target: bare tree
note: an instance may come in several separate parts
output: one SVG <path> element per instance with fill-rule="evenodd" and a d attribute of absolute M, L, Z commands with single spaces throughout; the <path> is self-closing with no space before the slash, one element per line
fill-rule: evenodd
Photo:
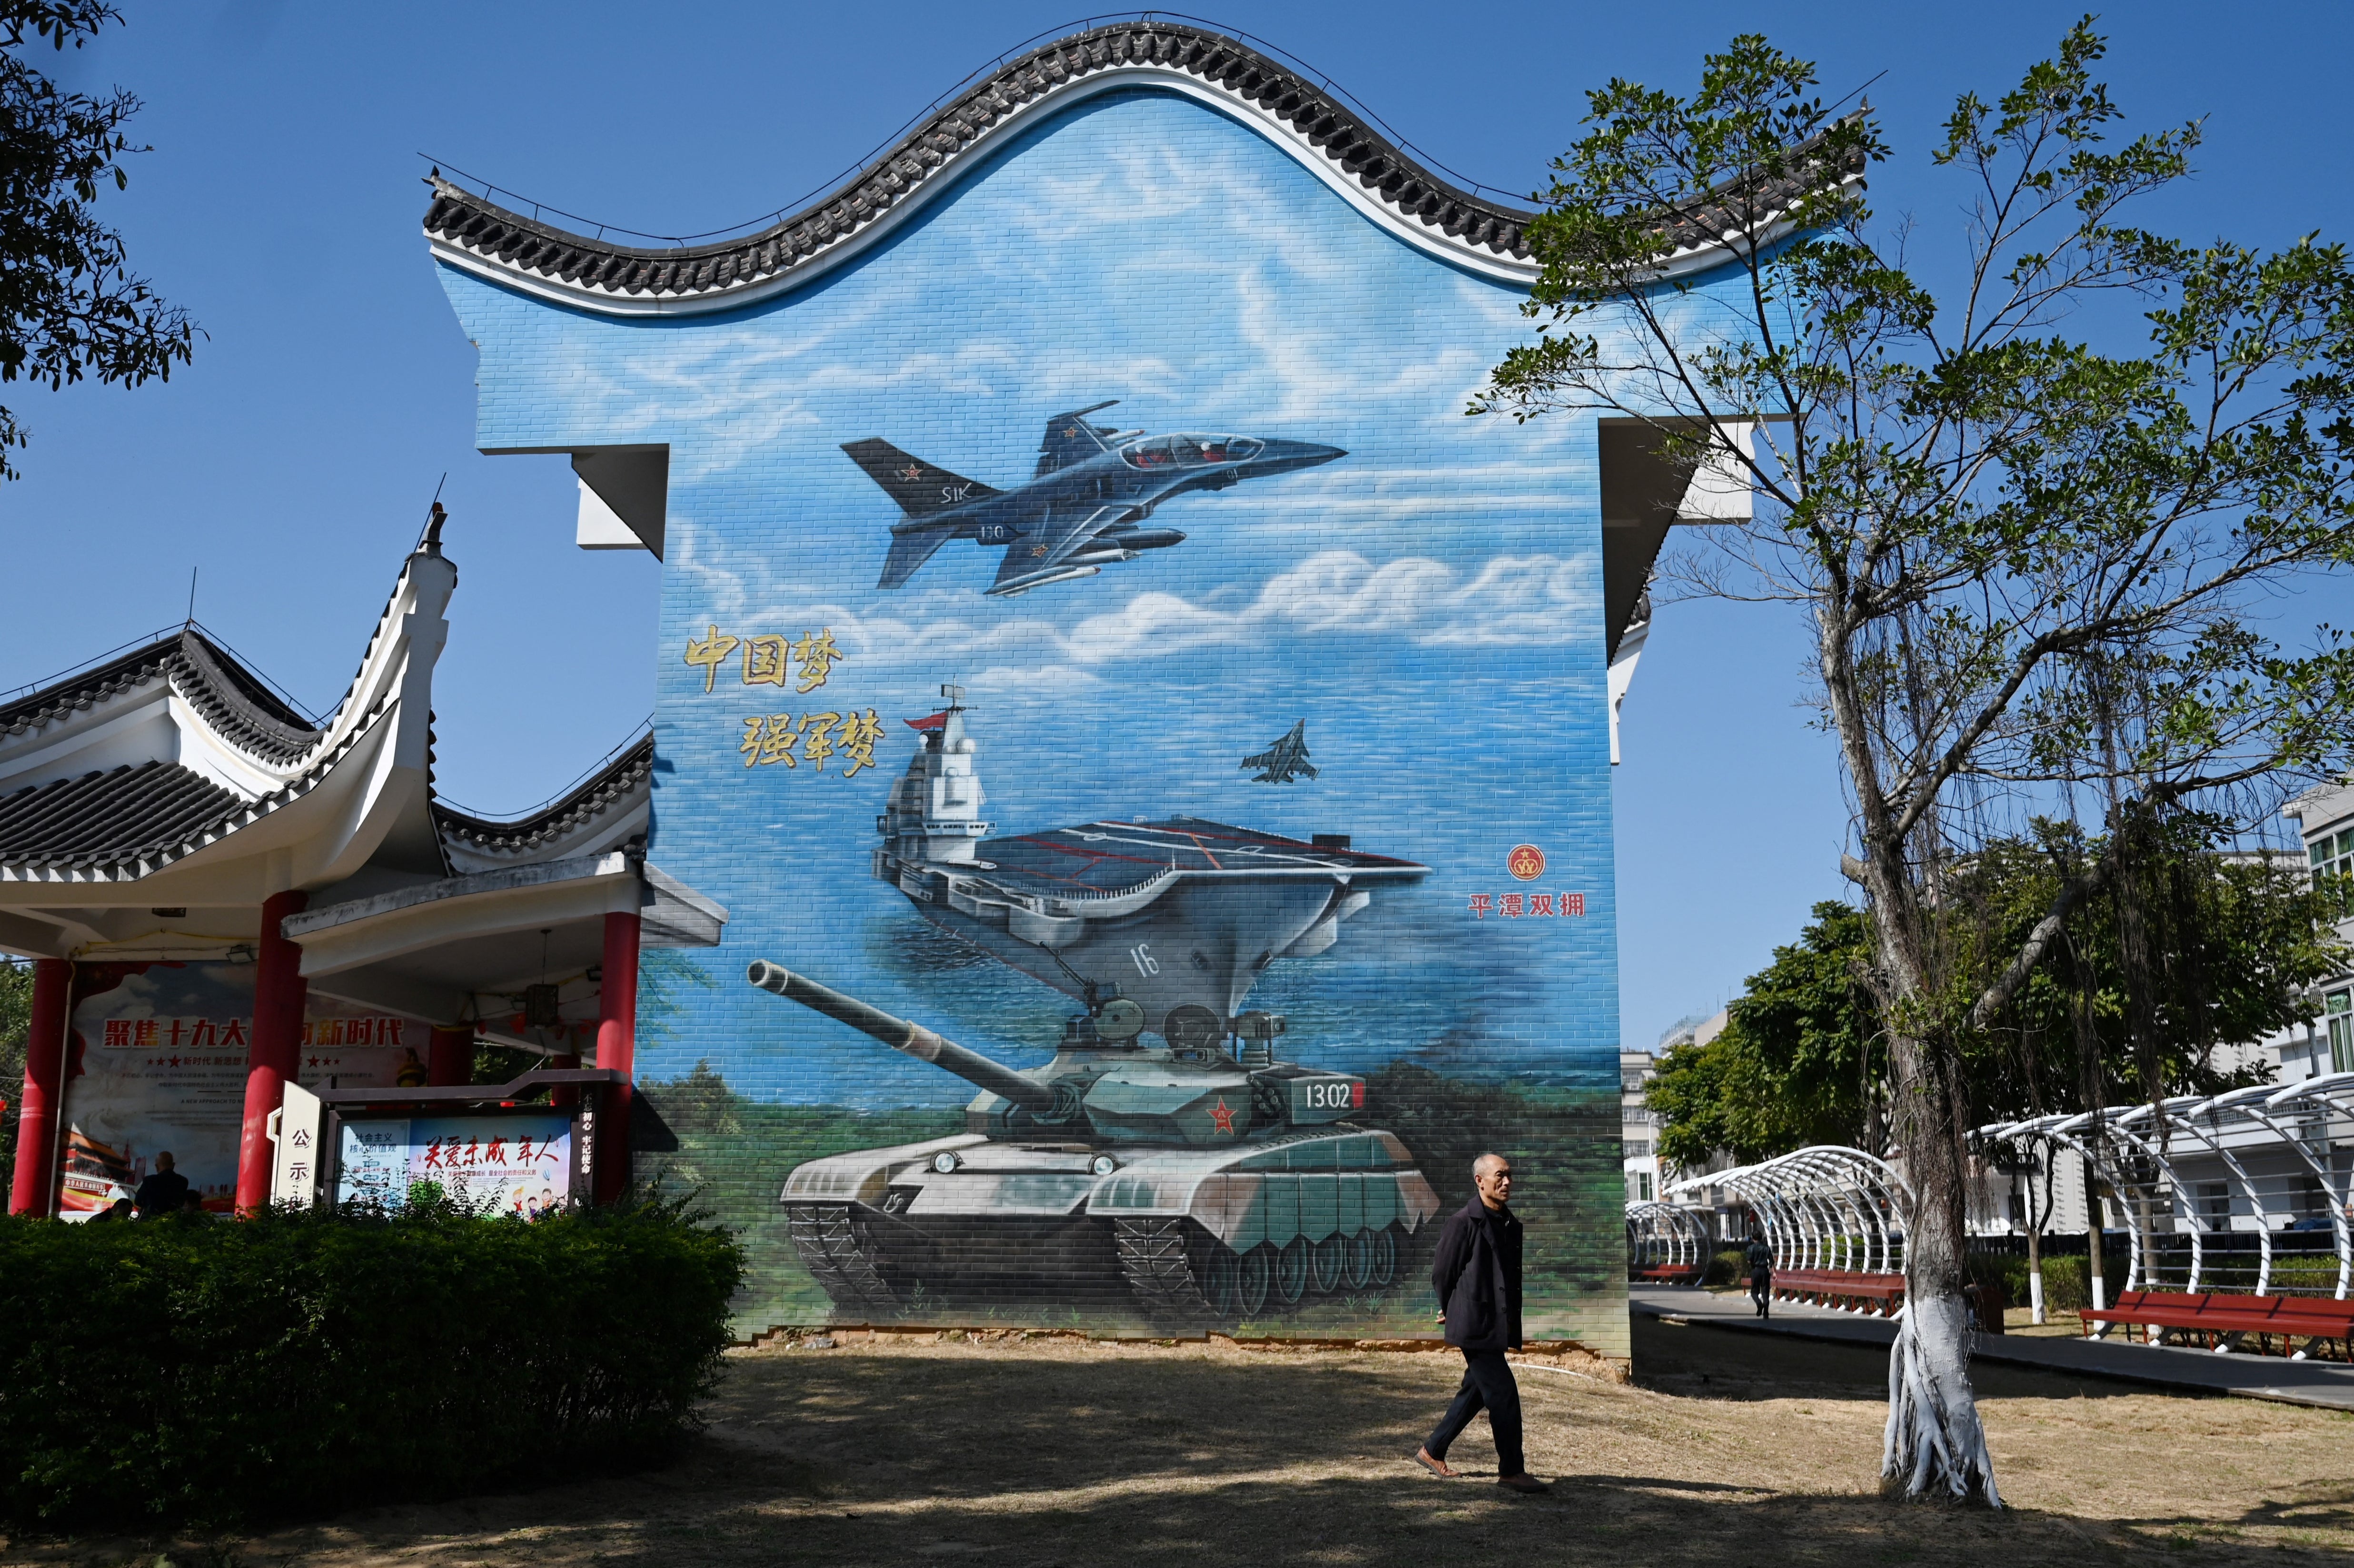
<path fill-rule="evenodd" d="M 2197 123 L 2107 144 L 2118 111 L 2090 74 L 2105 46 L 2084 22 L 1994 103 L 1964 94 L 1931 158 L 1967 191 L 1960 241 L 1924 283 L 1907 253 L 1911 225 L 1875 223 L 1861 176 L 1887 153 L 1868 111 L 1840 116 L 1814 95 L 1814 68 L 1747 36 L 1708 58 L 1691 99 L 1617 80 L 1591 94 L 1587 132 L 1563 159 L 1531 239 L 1544 268 L 1528 311 L 1543 323 L 1534 342 L 1511 352 L 1471 411 L 1529 418 L 1578 409 L 1649 420 L 1671 456 L 1747 477 L 1756 514 L 1673 570 L 1688 590 L 1790 601 L 1808 615 L 1820 717 L 1837 740 L 1854 812 L 1842 869 L 1869 900 L 1877 946 L 1869 982 L 1890 1046 L 1891 1130 L 1918 1203 L 1907 1245 L 1908 1305 L 1893 1353 L 1883 1486 L 2000 1503 L 1967 1372 L 1964 1045 L 2000 1012 L 2153 823 L 2190 818 L 2211 837 L 2254 825 L 2287 781 L 2345 766 L 2354 656 L 2326 630 L 2303 652 L 2284 651 L 2249 616 L 2354 549 L 2354 290 L 2341 249 L 2307 240 L 2275 253 L 2179 243 L 2120 222 L 2124 206 L 2186 175 Z M 2047 914 L 2006 954 L 1956 954 L 1946 886 L 1977 847 L 2085 791 L 2107 821 L 2103 850 L 2063 876 Z M 1694 229 L 1722 237 L 1720 252 L 1679 251 Z"/>

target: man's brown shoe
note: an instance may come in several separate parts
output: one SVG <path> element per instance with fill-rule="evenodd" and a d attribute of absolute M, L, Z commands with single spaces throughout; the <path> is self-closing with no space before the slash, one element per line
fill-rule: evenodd
<path fill-rule="evenodd" d="M 1497 1485 L 1525 1494 L 1542 1493 L 1550 1490 L 1546 1484 L 1524 1473 L 1513 1476 L 1499 1476 Z"/>
<path fill-rule="evenodd" d="M 1443 1461 L 1429 1455 L 1426 1447 L 1418 1449 L 1415 1457 L 1416 1461 L 1435 1475 L 1444 1478 L 1455 1478 L 1459 1475 Z"/>

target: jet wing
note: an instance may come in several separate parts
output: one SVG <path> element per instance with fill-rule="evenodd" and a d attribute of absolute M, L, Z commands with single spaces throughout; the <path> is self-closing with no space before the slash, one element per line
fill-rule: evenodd
<path fill-rule="evenodd" d="M 1076 506 L 1064 513 L 1050 512 L 1035 531 L 1008 546 L 996 579 L 995 587 L 1052 567 L 1072 555 L 1129 509 L 1122 503 L 1090 507 Z"/>
<path fill-rule="evenodd" d="M 1053 416 L 1046 423 L 1033 479 L 1043 477 L 1111 450 L 1106 439 L 1116 431 L 1111 427 L 1098 427 L 1088 422 L 1087 416 L 1115 404 L 1117 399 Z"/>
<path fill-rule="evenodd" d="M 899 588 L 955 534 L 951 526 L 894 532 L 891 546 L 877 585 L 877 589 L 895 589 Z"/>

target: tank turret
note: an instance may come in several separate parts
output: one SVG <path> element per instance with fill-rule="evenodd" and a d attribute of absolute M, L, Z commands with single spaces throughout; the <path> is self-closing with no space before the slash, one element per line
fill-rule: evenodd
<path fill-rule="evenodd" d="M 968 1109 L 968 1129 L 979 1133 L 1038 1131 L 1108 1144 L 1139 1141 L 1206 1148 L 1265 1139 L 1290 1129 L 1334 1124 L 1366 1107 L 1366 1085 L 1362 1077 L 1273 1061 L 1270 1041 L 1283 1031 L 1282 1018 L 1259 1012 L 1225 1022 L 1206 1009 L 1177 1010 L 1161 1047 L 1141 1045 L 1143 1010 L 1121 996 L 1102 1000 L 1091 1012 L 1069 1020 L 1054 1060 L 1042 1068 L 1019 1071 L 771 962 L 755 960 L 747 973 L 750 983 L 858 1030 L 889 1047 L 951 1072 L 984 1091 Z M 1231 1028 L 1234 1050 L 1225 1047 Z"/>

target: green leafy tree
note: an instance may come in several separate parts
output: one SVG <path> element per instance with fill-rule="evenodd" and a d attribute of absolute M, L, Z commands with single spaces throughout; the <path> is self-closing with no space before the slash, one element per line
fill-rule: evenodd
<path fill-rule="evenodd" d="M 0 0 L 0 381 L 29 380 L 56 388 L 84 379 L 131 386 L 167 378 L 174 365 L 188 363 L 196 330 L 185 312 L 157 298 L 147 281 L 129 270 L 123 239 L 91 211 L 101 185 L 128 186 L 122 158 L 137 151 L 123 131 L 142 105 L 135 96 L 119 88 L 97 97 L 64 90 L 35 66 L 39 47 L 79 48 L 121 15 L 107 0 Z M 11 410 L 0 408 L 0 479 L 17 476 L 6 454 L 27 443 L 27 431 Z"/>
<path fill-rule="evenodd" d="M 1745 1164 L 1811 1144 L 1842 1144 L 1884 1153 L 1889 1069 L 1877 1002 L 1864 978 L 1874 961 L 1878 940 L 1862 909 L 1825 901 L 1795 943 L 1776 948 L 1769 968 L 1749 978 L 1718 1036 L 1667 1054 L 1647 1097 L 1662 1117 L 1661 1157 L 1691 1171 L 1723 1156 Z M 2219 1068 L 2216 1046 L 2264 1038 L 2310 1016 L 2310 987 L 2343 968 L 2347 956 L 2332 933 L 2343 890 L 2315 886 L 2292 862 L 2221 855 L 2179 835 L 2174 851 L 2140 868 L 2157 932 L 2159 1092 L 2211 1095 L 2257 1079 L 2262 1068 Z M 2075 912 L 2070 939 L 2054 949 L 1998 1017 L 1963 1038 L 1965 1078 L 1976 1124 L 2108 1105 L 2140 1086 L 2140 1055 L 2131 1032 L 2115 891 L 2096 894 Z M 2102 852 L 2062 824 L 2044 823 L 2044 840 L 1992 842 L 1950 879 L 1940 940 L 1961 950 L 1952 1006 L 1967 1007 L 1983 983 L 1982 965 L 2005 960 L 2050 908 L 2069 866 Z"/>
<path fill-rule="evenodd" d="M 1813 1143 L 1873 1147 L 1885 1068 L 1884 1054 L 1876 1050 L 1877 1018 L 1860 978 L 1870 959 L 1872 938 L 1863 912 L 1844 903 L 1822 902 L 1795 944 L 1775 948 L 1769 968 L 1747 979 L 1744 995 L 1731 1005 L 1725 1029 L 1706 1043 L 1669 1052 L 1646 1096 L 1664 1119 L 1659 1144 L 1661 1158 L 1688 1170 L 1702 1170 L 1719 1154 L 1745 1164 Z"/>
<path fill-rule="evenodd" d="M 2325 629 L 2298 654 L 2253 630 L 2246 611 L 2354 554 L 2354 281 L 2341 247 L 2306 240 L 2269 254 L 2226 242 L 2191 247 L 2123 222 L 2127 205 L 2188 175 L 2196 123 L 2108 143 L 2119 112 L 2092 74 L 2105 47 L 2084 22 L 1996 101 L 1962 94 L 1930 159 L 1959 185 L 1967 216 L 1938 288 L 1912 271 L 1921 230 L 1875 222 L 1859 177 L 1888 152 L 1871 114 L 1825 107 L 1811 66 L 1749 36 L 1707 59 L 1691 98 L 1618 80 L 1589 95 L 1588 131 L 1563 159 L 1529 239 L 1543 270 L 1528 307 L 1543 329 L 1499 366 L 1473 412 L 1601 412 L 1645 422 L 1670 458 L 1746 476 L 1758 504 L 1678 577 L 1689 588 L 1788 601 L 1808 620 L 1820 720 L 1835 737 L 1854 815 L 1841 869 L 1862 891 L 1876 946 L 1865 975 L 1889 1054 L 1889 1126 L 1914 1197 L 1906 1246 L 1908 1305 L 1893 1350 L 1882 1480 L 1898 1492 L 2000 1501 L 1969 1381 L 1965 1278 L 1970 1043 L 2009 1007 L 2088 897 L 2116 881 L 2136 1052 L 2154 1060 L 2158 1025 L 2141 872 L 2151 838 L 2187 818 L 2215 840 L 2278 809 L 2281 783 L 2342 771 L 2354 741 L 2354 650 Z M 2067 867 L 2052 902 L 2010 953 L 1948 940 L 1948 883 L 1990 839 L 2016 835 L 2059 795 L 2098 803 L 2101 854 Z M 1694 230 L 1720 238 L 1722 262 L 1702 303 L 1679 250 Z M 1991 977 L 1957 1006 L 1965 972 Z"/>

